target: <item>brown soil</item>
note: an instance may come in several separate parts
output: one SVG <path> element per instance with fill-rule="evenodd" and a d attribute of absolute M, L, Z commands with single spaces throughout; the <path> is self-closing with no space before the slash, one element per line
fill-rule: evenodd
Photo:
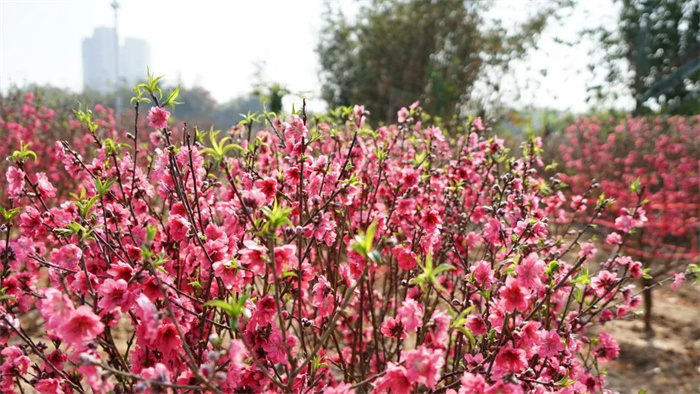
<path fill-rule="evenodd" d="M 672 292 L 667 286 L 654 290 L 652 318 L 655 334 L 652 340 L 647 340 L 642 319 L 616 321 L 606 324 L 602 329 L 612 334 L 620 344 L 620 358 L 605 364 L 608 374 L 606 387 L 622 394 L 636 394 L 644 389 L 649 393 L 683 393 L 700 394 L 700 286 L 686 283 L 676 292 Z"/>

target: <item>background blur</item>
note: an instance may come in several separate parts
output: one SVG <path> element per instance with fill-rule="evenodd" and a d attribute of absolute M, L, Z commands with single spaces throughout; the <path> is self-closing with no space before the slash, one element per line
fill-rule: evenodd
<path fill-rule="evenodd" d="M 549 145 L 562 143 L 563 130 L 580 116 L 619 119 L 629 116 L 683 115 L 691 119 L 700 114 L 700 0 L 417 0 L 297 1 L 21 0 L 0 0 L 0 107 L 32 91 L 41 105 L 66 111 L 82 103 L 102 104 L 127 117 L 131 87 L 146 78 L 147 68 L 173 86 L 182 87 L 174 117 L 203 128 L 229 128 L 240 122 L 243 114 L 264 109 L 289 112 L 307 99 L 309 111 L 318 113 L 341 105 L 364 104 L 371 113 L 371 123 L 395 122 L 397 110 L 419 99 L 424 110 L 438 117 L 448 129 L 472 115 L 484 116 L 512 144 L 533 133 L 545 137 Z M 654 307 L 655 338 L 649 340 L 640 321 L 614 322 L 605 327 L 622 343 L 621 359 L 607 364 L 609 388 L 626 392 L 700 393 L 700 290 L 688 285 L 676 294 L 660 288 Z M 697 138 L 689 143 L 697 153 L 700 131 L 690 130 Z M 623 158 L 636 148 L 630 145 L 620 154 Z"/>
<path fill-rule="evenodd" d="M 609 110 L 632 111 L 644 108 L 683 113 L 698 113 L 698 0 L 603 0 L 385 1 L 156 1 L 121 1 L 3 0 L 0 4 L 0 90 L 4 95 L 15 89 L 59 88 L 70 93 L 85 93 L 104 104 L 119 105 L 112 92 L 119 90 L 126 104 L 135 76 L 145 77 L 147 67 L 170 83 L 182 85 L 189 99 L 177 113 L 227 128 L 238 121 L 237 114 L 260 105 L 259 100 L 280 96 L 287 111 L 304 96 L 312 111 L 322 111 L 330 105 L 357 103 L 368 105 L 375 121 L 392 120 L 395 110 L 419 98 L 432 113 L 446 116 L 488 109 L 491 116 L 512 121 L 507 126 L 515 131 L 523 119 L 534 120 L 537 127 L 545 115 Z M 672 89 L 654 86 L 670 75 Z M 693 92 L 691 101 L 673 102 L 676 96 L 685 96 Z"/>

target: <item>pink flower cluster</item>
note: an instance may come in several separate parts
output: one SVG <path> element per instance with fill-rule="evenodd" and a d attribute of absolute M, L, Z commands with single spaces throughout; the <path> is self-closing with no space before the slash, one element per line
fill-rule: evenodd
<path fill-rule="evenodd" d="M 597 248 L 566 236 L 564 218 L 583 204 L 579 197 L 571 207 L 553 181 L 540 176 L 539 140 L 525 142 L 523 157 L 508 156 L 500 138 L 489 136 L 481 119 L 474 120 L 459 138 L 449 138 L 436 126 L 426 127 L 418 103 L 401 111 L 402 123 L 371 129 L 369 114 L 361 105 L 309 120 L 306 115 L 277 118 L 250 138 L 245 126 L 232 129 L 225 137 L 213 134 L 203 139 L 187 131 L 175 139 L 156 95 L 148 117 L 161 145 L 152 150 L 139 149 L 143 129 L 126 139 L 106 136 L 100 127 L 91 136 L 91 146 L 56 145 L 56 157 L 77 185 L 69 198 L 52 197 L 53 185 L 26 162 L 14 162 L 7 176 L 8 205 L 3 205 L 2 280 L 0 335 L 0 390 L 10 394 L 29 384 L 42 393 L 175 392 L 242 393 L 499 393 L 579 393 L 603 391 L 605 378 L 598 371 L 598 362 L 616 358 L 620 351 L 613 338 L 603 332 L 594 339 L 587 329 L 612 318 L 624 318 L 640 301 L 627 285 L 633 276 L 630 261 L 616 252 L 600 266 L 591 264 Z M 40 333 L 28 336 L 25 323 L 32 310 L 40 312 Z M 638 226 L 642 207 L 637 203 L 628 205 L 629 226 Z M 629 237 L 621 234 L 608 242 L 623 245 Z"/>
<path fill-rule="evenodd" d="M 678 261 L 684 263 L 700 259 L 697 236 L 700 225 L 700 151 L 697 142 L 700 137 L 700 116 L 689 117 L 604 119 L 592 117 L 581 117 L 567 128 L 564 142 L 559 147 L 561 159 L 567 173 L 560 178 L 570 185 L 573 195 L 593 194 L 590 186 L 595 183 L 600 188 L 595 191 L 615 200 L 613 209 L 603 212 L 596 224 L 613 232 L 607 237 L 607 244 L 619 245 L 621 234 L 629 234 L 633 228 L 644 225 L 645 230 L 630 237 L 625 248 L 626 252 L 653 263 L 653 272 L 657 274 L 676 268 L 671 262 Z M 638 210 L 636 215 L 631 215 L 623 210 L 636 202 L 640 192 L 646 200 L 644 211 Z M 586 205 L 574 200 L 581 212 L 587 212 Z M 640 187 L 635 191 L 629 187 L 638 181 Z"/>

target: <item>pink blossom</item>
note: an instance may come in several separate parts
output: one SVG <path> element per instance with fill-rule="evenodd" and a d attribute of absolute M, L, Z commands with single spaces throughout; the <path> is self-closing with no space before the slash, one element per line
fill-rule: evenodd
<path fill-rule="evenodd" d="M 233 386 L 237 385 L 240 381 L 244 370 L 246 366 L 244 360 L 247 355 L 247 351 L 243 342 L 238 339 L 234 339 L 229 346 L 228 355 L 229 363 L 227 373 L 227 383 Z"/>
<path fill-rule="evenodd" d="M 76 271 L 79 269 L 78 265 L 83 255 L 82 250 L 78 246 L 71 244 L 63 246 L 57 250 L 53 250 L 51 253 L 51 258 L 52 262 L 62 268 L 69 270 Z"/>
<path fill-rule="evenodd" d="M 591 280 L 591 287 L 595 292 L 597 296 L 601 297 L 607 293 L 609 288 L 617 282 L 617 278 L 615 274 L 605 270 L 599 272 L 599 274 Z"/>
<path fill-rule="evenodd" d="M 33 386 L 39 393 L 44 394 L 63 394 L 65 393 L 60 386 L 60 380 L 53 378 L 46 378 L 48 379 L 43 379 L 34 384 Z"/>
<path fill-rule="evenodd" d="M 377 380 L 375 384 L 375 392 L 378 394 L 386 393 L 397 394 L 407 394 L 411 393 L 413 386 L 407 376 L 407 372 L 405 368 L 394 363 L 388 363 L 385 375 Z"/>
<path fill-rule="evenodd" d="M 25 185 L 25 174 L 23 171 L 11 166 L 7 170 L 6 175 L 6 179 L 8 183 L 7 190 L 9 195 L 13 197 L 18 197 L 21 193 Z"/>
<path fill-rule="evenodd" d="M 621 244 L 622 240 L 621 235 L 618 233 L 614 232 L 607 235 L 606 239 L 606 243 L 613 245 Z"/>
<path fill-rule="evenodd" d="M 493 246 L 499 246 L 502 244 L 501 229 L 501 223 L 497 219 L 493 218 L 488 221 L 488 222 L 484 227 L 483 235 L 486 240 Z"/>
<path fill-rule="evenodd" d="M 46 328 L 50 330 L 57 330 L 62 326 L 75 310 L 74 304 L 68 296 L 62 293 L 58 289 L 52 288 L 46 288 L 43 293 L 44 298 L 39 303 L 38 308 L 41 315 L 45 319 Z"/>
<path fill-rule="evenodd" d="M 515 311 L 515 310 L 523 312 L 529 307 L 529 294 L 526 288 L 522 287 L 519 281 L 515 280 L 511 277 L 506 280 L 506 284 L 500 291 L 500 295 L 504 303 L 504 307 L 506 311 L 511 312 Z"/>
<path fill-rule="evenodd" d="M 544 357 L 551 357 L 555 356 L 560 352 L 564 350 L 564 346 L 562 342 L 561 338 L 555 330 L 551 330 L 543 334 L 543 339 L 540 345 L 538 353 L 539 354 Z"/>
<path fill-rule="evenodd" d="M 401 339 L 405 339 L 407 336 L 406 330 L 404 328 L 403 324 L 399 318 L 388 318 L 381 324 L 381 330 L 382 334 L 388 337 L 392 338 Z"/>
<path fill-rule="evenodd" d="M 472 267 L 472 274 L 476 283 L 480 285 L 482 288 L 486 288 L 490 287 L 493 280 L 493 271 L 489 262 L 482 260 Z"/>
<path fill-rule="evenodd" d="M 68 318 L 58 331 L 64 340 L 69 343 L 78 346 L 83 345 L 95 339 L 98 335 L 102 333 L 104 329 L 104 325 L 88 306 L 82 305 L 69 314 Z"/>
<path fill-rule="evenodd" d="M 56 196 L 56 189 L 48 179 L 45 173 L 41 172 L 36 174 L 36 185 L 38 190 L 40 194 L 43 198 L 51 198 Z"/>
<path fill-rule="evenodd" d="M 406 376 L 412 384 L 421 383 L 430 388 L 434 388 L 440 376 L 440 371 L 444 363 L 444 359 L 442 351 L 434 349 L 429 349 L 425 347 L 420 348 L 407 352 L 405 356 Z"/>
<path fill-rule="evenodd" d="M 353 108 L 353 118 L 357 124 L 360 128 L 364 126 L 365 120 L 366 119 L 365 114 L 365 107 L 360 105 L 355 105 Z"/>
<path fill-rule="evenodd" d="M 459 394 L 488 394 L 490 391 L 489 386 L 486 381 L 482 375 L 474 374 L 467 372 L 465 372 L 460 381 L 462 385 L 460 389 Z"/>
<path fill-rule="evenodd" d="M 278 273 L 276 274 L 281 275 L 284 268 L 290 268 L 297 265 L 297 259 L 296 255 L 297 251 L 296 245 L 291 244 L 287 244 L 282 246 L 276 247 L 274 251 L 275 263 L 277 267 Z"/>
<path fill-rule="evenodd" d="M 538 289 L 542 287 L 542 282 L 541 278 L 544 273 L 544 264 L 537 254 L 533 252 L 523 259 L 518 265 L 516 269 L 518 281 L 524 286 L 531 289 Z"/>
<path fill-rule="evenodd" d="M 621 231 L 625 233 L 630 233 L 635 226 L 634 220 L 630 215 L 624 214 L 615 219 L 615 229 Z"/>
<path fill-rule="evenodd" d="M 407 332 L 412 332 L 422 325 L 423 311 L 423 306 L 419 304 L 413 299 L 409 298 L 404 300 L 402 305 L 398 311 L 398 315 L 404 327 Z"/>
<path fill-rule="evenodd" d="M 587 201 L 583 196 L 577 195 L 572 197 L 571 208 L 579 212 L 584 212 L 587 208 Z"/>
<path fill-rule="evenodd" d="M 495 360 L 495 367 L 505 371 L 509 371 L 518 373 L 522 371 L 527 365 L 526 352 L 521 349 L 516 349 L 510 346 L 505 346 L 500 349 Z"/>
<path fill-rule="evenodd" d="M 177 330 L 177 329 L 173 323 L 161 324 L 158 328 L 155 341 L 154 342 L 154 347 L 168 358 L 176 355 L 182 348 L 182 342 Z"/>
<path fill-rule="evenodd" d="M 138 324 L 136 326 L 136 333 L 139 338 L 143 338 L 148 343 L 152 343 L 158 334 L 159 319 L 157 310 L 155 306 L 146 295 L 142 294 L 137 299 L 134 313 L 139 320 Z"/>
<path fill-rule="evenodd" d="M 483 131 L 485 128 L 482 120 L 481 117 L 477 117 L 473 120 L 472 124 L 477 131 Z"/>
<path fill-rule="evenodd" d="M 637 279 L 641 278 L 643 276 L 644 272 L 642 267 L 642 263 L 639 261 L 635 261 L 629 264 L 629 272 L 631 276 Z"/>
<path fill-rule="evenodd" d="M 598 339 L 600 344 L 595 348 L 595 352 L 598 357 L 600 361 L 608 361 L 617 358 L 619 355 L 619 345 L 611 335 L 605 332 L 601 332 Z"/>
<path fill-rule="evenodd" d="M 416 254 L 409 249 L 401 245 L 397 245 L 392 249 L 392 253 L 394 257 L 398 261 L 398 265 L 400 269 L 406 270 L 410 270 L 414 268 L 417 263 L 417 259 Z"/>
<path fill-rule="evenodd" d="M 331 285 L 323 275 L 319 275 L 317 283 L 313 286 L 313 294 L 312 305 L 318 308 L 318 317 L 326 317 L 330 316 L 335 306 L 334 302 L 333 289 Z"/>
<path fill-rule="evenodd" d="M 160 363 L 156 363 L 153 367 L 146 368 L 141 371 L 142 376 L 147 379 L 164 383 L 171 383 L 171 373 L 169 369 L 164 364 Z"/>
<path fill-rule="evenodd" d="M 425 231 L 429 232 L 429 233 L 434 231 L 437 229 L 441 228 L 442 219 L 440 217 L 438 211 L 433 209 L 434 210 L 428 210 L 424 215 L 421 222 Z"/>
<path fill-rule="evenodd" d="M 116 281 L 112 279 L 106 279 L 99 288 L 100 294 L 103 296 L 98 305 L 105 310 L 110 311 L 118 307 L 124 312 L 128 311 L 135 300 L 135 296 L 133 292 L 129 291 L 127 282 L 123 279 L 120 279 Z"/>
<path fill-rule="evenodd" d="M 409 115 L 409 111 L 406 107 L 402 107 L 398 112 L 397 114 L 399 123 L 404 123 Z"/>
<path fill-rule="evenodd" d="M 597 250 L 592 242 L 587 242 L 582 244 L 581 245 L 581 249 L 579 253 L 579 257 L 589 259 L 587 258 L 591 258 L 596 254 Z"/>
<path fill-rule="evenodd" d="M 680 272 L 682 273 L 675 273 L 674 276 L 674 280 L 671 286 L 672 290 L 676 291 L 680 288 L 681 284 L 685 281 L 686 277 L 684 272 Z"/>
<path fill-rule="evenodd" d="M 245 248 L 241 249 L 239 253 L 241 257 L 241 263 L 247 268 L 251 270 L 255 273 L 261 273 L 263 269 L 264 265 L 264 259 L 267 252 L 266 248 L 260 245 L 253 241 L 244 241 Z"/>
<path fill-rule="evenodd" d="M 149 127 L 153 127 L 157 129 L 162 129 L 167 127 L 168 120 L 170 116 L 170 112 L 161 107 L 156 107 L 151 108 L 148 114 L 147 118 L 149 122 Z"/>
<path fill-rule="evenodd" d="M 181 241 L 185 239 L 187 235 L 190 228 L 190 224 L 187 219 L 182 216 L 178 215 L 171 215 L 168 220 L 168 226 L 170 230 L 170 234 L 171 238 L 175 241 Z"/>
<path fill-rule="evenodd" d="M 469 315 L 467 318 L 466 327 L 475 335 L 481 335 L 487 333 L 487 327 L 486 323 L 482 317 L 477 315 Z"/>

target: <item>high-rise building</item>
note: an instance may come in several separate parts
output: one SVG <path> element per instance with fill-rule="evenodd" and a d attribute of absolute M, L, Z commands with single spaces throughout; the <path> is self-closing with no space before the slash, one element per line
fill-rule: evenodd
<path fill-rule="evenodd" d="M 146 40 L 134 38 L 126 38 L 124 44 L 119 46 L 117 55 L 116 33 L 114 28 L 104 27 L 97 27 L 92 36 L 83 40 L 82 47 L 84 89 L 104 93 L 113 92 L 120 86 L 131 86 L 145 79 L 147 69 L 151 60 L 150 46 Z M 118 69 L 120 74 L 117 79 L 117 56 L 119 56 L 119 62 Z"/>
<path fill-rule="evenodd" d="M 103 27 L 99 27 L 94 30 L 93 36 L 83 40 L 82 46 L 83 68 L 83 75 L 84 89 L 94 90 L 103 93 L 114 91 L 116 86 L 115 82 L 116 74 L 116 34 L 114 28 Z"/>
<path fill-rule="evenodd" d="M 149 43 L 145 39 L 131 38 L 126 38 L 120 52 L 121 61 L 120 66 L 120 73 L 122 74 L 123 82 L 130 87 L 146 80 L 147 70 L 150 64 L 151 58 L 151 52 Z"/>

